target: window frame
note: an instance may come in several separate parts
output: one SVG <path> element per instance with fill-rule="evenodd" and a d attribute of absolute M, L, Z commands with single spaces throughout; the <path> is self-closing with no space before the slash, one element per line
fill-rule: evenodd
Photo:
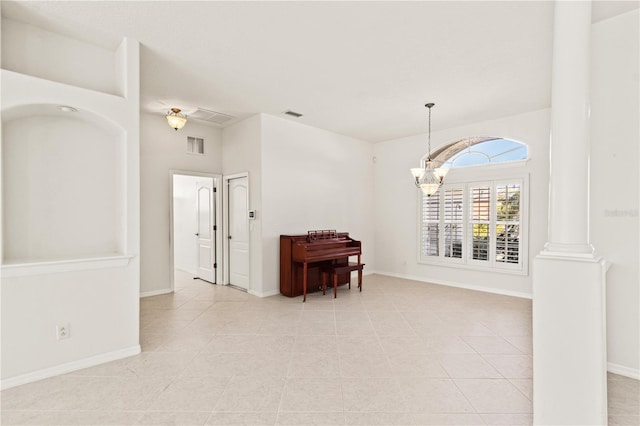
<path fill-rule="evenodd" d="M 529 161 L 523 160 L 506 163 L 499 163 L 492 165 L 483 165 L 452 169 L 447 176 L 443 185 L 434 196 L 440 197 L 440 206 L 439 247 L 438 256 L 422 256 L 422 222 L 423 196 L 422 192 L 418 190 L 418 214 L 417 263 L 425 265 L 460 268 L 518 275 L 528 275 L 529 243 L 529 174 L 521 168 Z M 496 243 L 495 227 L 497 222 L 496 205 L 497 201 L 496 192 L 497 185 L 520 184 L 520 207 L 518 263 L 495 262 Z M 470 188 L 484 185 L 491 187 L 491 213 L 489 226 L 491 237 L 489 248 L 489 261 L 472 259 L 472 228 L 470 220 Z M 444 257 L 444 233 L 443 220 L 444 206 L 442 202 L 442 191 L 456 187 L 463 187 L 463 234 L 462 259 Z"/>

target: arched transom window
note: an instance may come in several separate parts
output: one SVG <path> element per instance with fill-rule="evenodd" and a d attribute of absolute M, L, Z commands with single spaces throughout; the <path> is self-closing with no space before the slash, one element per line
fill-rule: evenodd
<path fill-rule="evenodd" d="M 439 150 L 434 153 L 434 159 L 438 161 L 444 162 L 446 166 L 454 168 L 461 167 L 483 165 L 523 160 L 528 158 L 528 150 L 526 145 L 516 141 L 504 138 L 490 137 L 471 137 L 451 144 Z"/>

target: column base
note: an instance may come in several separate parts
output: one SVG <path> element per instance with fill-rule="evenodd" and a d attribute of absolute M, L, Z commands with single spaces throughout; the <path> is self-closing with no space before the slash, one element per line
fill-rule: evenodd
<path fill-rule="evenodd" d="M 533 262 L 533 349 L 534 355 L 533 393 L 534 425 L 606 425 L 607 421 L 605 274 L 607 267 L 603 260 L 544 255 L 540 254 Z"/>
<path fill-rule="evenodd" d="M 594 252 L 594 247 L 590 244 L 573 244 L 563 243 L 547 242 L 545 245 L 543 251 L 539 254 L 542 256 L 561 257 L 591 259 L 595 259 Z"/>

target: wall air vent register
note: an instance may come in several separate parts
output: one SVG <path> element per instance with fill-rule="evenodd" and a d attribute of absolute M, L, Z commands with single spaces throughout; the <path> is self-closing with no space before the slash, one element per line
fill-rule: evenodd
<path fill-rule="evenodd" d="M 187 153 L 192 154 L 200 155 L 204 155 L 204 140 L 205 139 L 191 136 L 187 136 Z"/>

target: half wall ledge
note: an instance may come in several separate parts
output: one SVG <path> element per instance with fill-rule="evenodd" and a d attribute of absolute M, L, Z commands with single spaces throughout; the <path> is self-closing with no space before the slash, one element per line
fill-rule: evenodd
<path fill-rule="evenodd" d="M 125 254 L 121 255 L 105 256 L 50 261 L 8 264 L 3 264 L 0 269 L 2 278 L 21 277 L 39 275 L 44 275 L 52 273 L 56 273 L 113 268 L 126 267 L 135 256 L 132 254 Z"/>

